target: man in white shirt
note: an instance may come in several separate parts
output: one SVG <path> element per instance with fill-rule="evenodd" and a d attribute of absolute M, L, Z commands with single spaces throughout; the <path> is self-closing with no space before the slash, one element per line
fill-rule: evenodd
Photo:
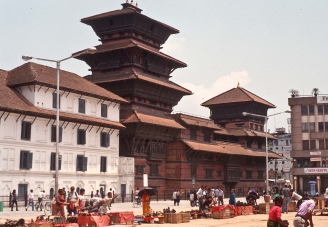
<path fill-rule="evenodd" d="M 38 201 L 40 205 L 45 197 L 46 197 L 45 190 L 41 191 L 43 190 L 41 190 L 38 195 Z M 42 206 L 40 206 L 40 211 L 42 211 Z"/>
<path fill-rule="evenodd" d="M 291 189 L 291 194 L 292 192 L 291 199 L 292 199 L 297 201 L 297 205 L 296 203 L 297 208 L 297 210 L 302 203 L 302 196 L 298 194 L 293 190 L 295 189 Z"/>
<path fill-rule="evenodd" d="M 177 192 L 175 189 L 172 196 L 174 202 L 174 206 L 176 206 L 177 200 Z"/>
<path fill-rule="evenodd" d="M 197 194 L 197 198 L 199 202 L 199 209 L 201 212 L 203 205 L 203 197 L 204 199 L 203 192 L 204 194 L 203 190 L 204 192 L 204 188 L 202 185 L 200 189 L 199 187 L 199 189 L 196 194 Z"/>
<path fill-rule="evenodd" d="M 27 211 L 28 208 L 31 204 L 32 206 L 32 211 L 34 211 L 34 196 L 33 189 L 31 189 L 29 194 L 28 197 L 28 204 L 25 209 Z"/>

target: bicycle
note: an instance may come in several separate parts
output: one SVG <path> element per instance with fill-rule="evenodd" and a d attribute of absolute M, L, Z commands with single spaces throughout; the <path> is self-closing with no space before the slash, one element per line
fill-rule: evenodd
<path fill-rule="evenodd" d="M 41 212 L 43 209 L 46 216 L 48 214 L 46 213 L 50 211 L 52 206 L 51 207 L 51 203 L 50 201 L 46 201 L 46 203 L 43 199 L 40 204 L 40 202 L 37 202 L 35 205 L 36 212 L 37 211 L 39 211 L 39 208 Z"/>
<path fill-rule="evenodd" d="M 133 201 L 133 207 L 142 207 L 141 200 L 140 198 L 135 198 Z"/>

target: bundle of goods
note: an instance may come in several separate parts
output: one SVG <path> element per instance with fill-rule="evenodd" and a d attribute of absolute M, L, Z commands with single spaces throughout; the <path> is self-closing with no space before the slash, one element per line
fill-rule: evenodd
<path fill-rule="evenodd" d="M 5 223 L 0 225 L 0 227 L 15 227 L 19 226 L 26 227 L 27 225 L 25 224 L 25 220 L 21 218 L 22 219 L 17 220 L 19 221 L 15 220 L 6 219 L 6 222 Z"/>
<path fill-rule="evenodd" d="M 222 206 L 216 206 L 212 207 L 213 218 L 216 219 L 220 219 L 231 218 L 235 216 L 235 207 L 230 205 L 226 205 Z"/>

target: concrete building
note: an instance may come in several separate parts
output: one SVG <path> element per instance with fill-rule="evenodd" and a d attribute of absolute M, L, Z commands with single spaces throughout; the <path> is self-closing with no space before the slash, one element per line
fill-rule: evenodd
<path fill-rule="evenodd" d="M 328 96 L 316 96 L 312 96 L 303 97 L 298 96 L 287 99 L 292 111 L 291 118 L 291 128 L 292 142 L 293 144 L 291 154 L 291 158 L 293 158 L 293 184 L 296 190 L 300 192 L 308 191 L 311 195 L 317 192 L 322 193 L 325 188 L 328 187 L 328 170 L 327 166 L 328 148 Z"/>
<path fill-rule="evenodd" d="M 33 63 L 27 63 L 10 71 L 0 70 L 0 171 L 1 177 L 0 181 L 1 195 L 8 195 L 14 189 L 18 190 L 18 195 L 23 196 L 32 188 L 36 194 L 41 190 L 45 190 L 47 194 L 54 195 L 55 177 L 56 131 L 55 123 L 57 101 L 56 88 L 56 69 Z M 60 100 L 59 175 L 59 187 L 68 190 L 72 185 L 78 189 L 85 188 L 87 195 L 99 188 L 106 192 L 110 188 L 119 193 L 122 190 L 132 190 L 134 186 L 134 158 L 119 157 L 119 132 L 125 128 L 119 121 L 119 111 L 120 105 L 127 102 L 120 97 L 95 85 L 75 74 L 61 70 L 60 75 Z"/>

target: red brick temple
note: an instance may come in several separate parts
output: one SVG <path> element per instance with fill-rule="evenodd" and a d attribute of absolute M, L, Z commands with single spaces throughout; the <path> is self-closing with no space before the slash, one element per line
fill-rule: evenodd
<path fill-rule="evenodd" d="M 91 26 L 101 42 L 95 54 L 87 54 L 81 55 L 77 58 L 84 61 L 90 66 L 92 74 L 84 77 L 90 81 L 126 99 L 130 102 L 121 106 L 120 115 L 120 122 L 127 127 L 120 135 L 120 156 L 135 157 L 135 187 L 143 187 L 143 174 L 148 174 L 148 185 L 162 192 L 165 190 L 199 188 L 201 184 L 215 187 L 219 185 L 227 190 L 233 187 L 245 190 L 249 187 L 264 188 L 265 170 L 265 149 L 253 149 L 255 143 L 263 145 L 263 120 L 240 116 L 242 111 L 246 111 L 254 113 L 266 114 L 267 108 L 274 108 L 272 104 L 254 95 L 252 100 L 241 100 L 237 102 L 223 97 L 220 104 L 214 99 L 201 104 L 211 110 L 211 119 L 206 119 L 183 114 L 171 114 L 173 107 L 177 105 L 183 96 L 192 94 L 192 92 L 170 81 L 173 71 L 179 68 L 186 67 L 185 63 L 161 52 L 162 46 L 171 34 L 178 34 L 179 30 L 143 15 L 141 9 L 130 3 L 124 3 L 122 9 L 83 18 L 81 22 Z M 235 108 L 233 115 L 221 112 L 224 108 L 228 111 Z M 251 96 L 249 92 L 241 88 L 237 88 Z M 245 110 L 237 109 L 241 106 L 245 106 Z M 278 157 L 270 153 L 271 158 Z M 255 128 L 250 129 L 252 123 Z"/>

